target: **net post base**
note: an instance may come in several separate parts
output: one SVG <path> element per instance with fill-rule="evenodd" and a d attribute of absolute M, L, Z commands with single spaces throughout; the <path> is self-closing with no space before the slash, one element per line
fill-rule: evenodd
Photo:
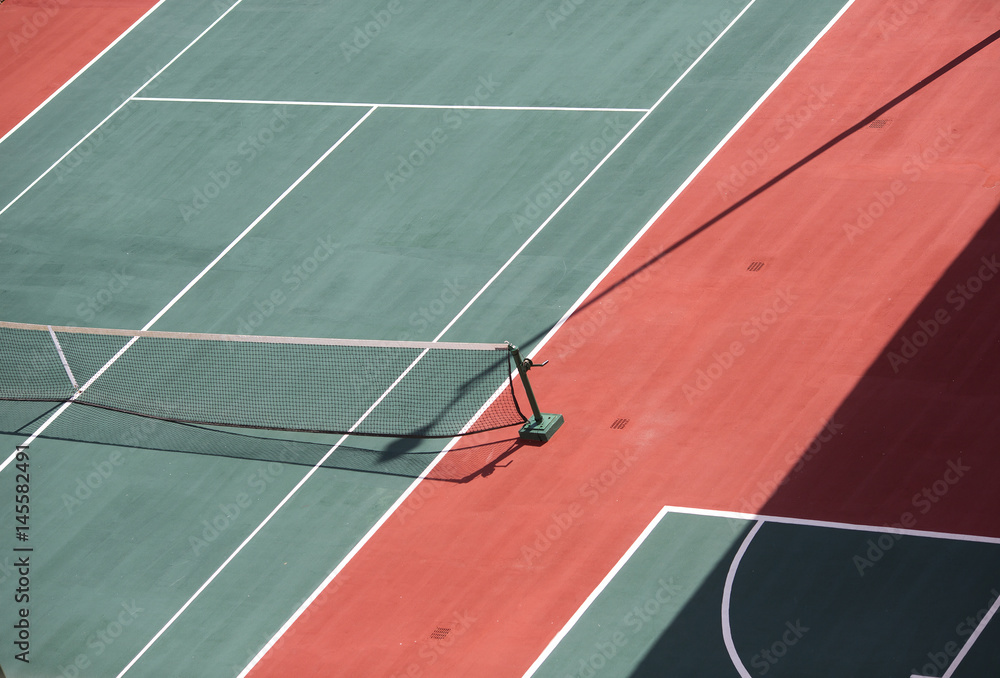
<path fill-rule="evenodd" d="M 520 438 L 526 442 L 539 443 L 547 442 L 564 423 L 564 417 L 560 414 L 554 414 L 542 413 L 540 423 L 531 418 L 520 430 L 519 433 Z"/>

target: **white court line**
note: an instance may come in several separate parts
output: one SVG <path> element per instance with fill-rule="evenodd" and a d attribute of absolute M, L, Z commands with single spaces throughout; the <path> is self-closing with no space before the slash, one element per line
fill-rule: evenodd
<path fill-rule="evenodd" d="M 660 97 L 594 167 L 514 253 L 507 261 L 467 303 L 450 323 L 442 331 L 440 336 L 449 330 L 493 283 L 499 277 L 542 231 L 562 210 L 565 206 L 589 181 L 597 172 L 648 118 L 655 110 L 679 85 L 710 51 L 744 15 L 757 0 L 751 0 Z M 527 357 L 533 357 L 574 309 L 580 305 L 597 283 L 593 283 L 556 325 L 539 343 Z M 626 246 L 626 250 L 632 246 L 638 237 Z M 624 251 L 615 259 L 616 263 L 624 255 Z M 645 232 L 651 224 L 647 224 L 640 233 Z M 608 268 L 601 277 L 609 272 Z"/>
<path fill-rule="evenodd" d="M 671 513 L 677 513 L 751 521 L 762 520 L 771 523 L 852 531 L 858 531 L 907 536 L 1000 545 L 1000 538 L 954 533 L 899 528 L 888 526 L 881 526 L 797 518 L 708 509 L 672 506 L 666 506 Z"/>
<path fill-rule="evenodd" d="M 756 0 L 751 0 L 751 1 L 730 24 L 726 28 L 720 35 L 716 37 L 716 38 L 706 49 L 698 58 L 699 59 L 695 60 L 681 76 L 678 80 L 657 102 L 654 106 L 653 108 L 647 110 L 646 114 L 629 132 L 609 154 L 602 161 L 598 166 L 594 168 L 594 172 L 593 170 L 590 175 L 583 180 L 585 181 L 581 183 L 570 197 L 576 193 L 583 184 L 584 183 L 591 177 L 596 170 L 598 168 L 610 157 L 611 153 L 614 153 L 620 146 L 628 137 L 638 126 L 643 121 L 647 118 L 649 113 L 669 94 L 686 75 L 692 70 L 695 65 L 700 62 L 700 61 L 708 52 L 725 34 L 735 23 L 739 18 L 743 16 L 743 15 Z M 377 525 L 372 528 L 363 540 L 356 545 L 354 550 L 344 559 L 335 571 L 335 572 L 340 570 L 353 556 L 367 541 L 370 537 L 372 535 L 373 535 L 378 528 L 378 526 L 382 524 L 389 516 L 395 509 L 397 507 L 404 501 L 407 495 L 415 488 L 422 478 L 417 478 L 407 491 L 407 492 L 399 498 L 392 508 L 384 514 L 382 518 Z M 541 230 L 555 215 L 555 211 L 544 224 L 537 229 L 523 246 L 518 251 L 514 256 L 517 256 L 526 246 Z M 446 453 L 448 448 L 445 449 L 441 454 L 437 456 L 430 466 L 428 467 L 427 471 L 429 471 Z M 513 257 L 512 257 L 497 274 L 498 275 L 493 277 L 487 284 L 487 286 L 489 286 L 503 270 L 505 268 L 513 261 Z M 250 664 L 244 671 L 241 675 L 245 675 L 252 667 L 256 662 L 256 658 L 255 661 Z M 122 673 L 121 675 L 122 675 L 127 671 L 129 667 L 131 667 L 138 658 L 137 656 Z M 557 212 L 568 202 L 569 198 L 568 198 L 557 208 Z M 463 308 L 459 315 L 460 315 L 465 312 L 466 309 L 470 306 L 472 302 L 469 302 L 471 303 L 464 308 Z M 237 3 L 234 4 L 227 12 L 232 10 L 237 4 L 242 1 L 243 0 L 237 0 Z M 169 63 L 166 65 L 168 66 L 180 56 L 183 52 L 179 54 Z M 321 587 L 314 593 L 314 597 L 320 593 L 322 589 L 322 587 Z M 486 288 L 484 287 L 476 296 L 477 299 L 479 297 Z M 456 319 L 452 321 L 449 325 L 444 331 L 447 331 L 448 328 L 449 327 L 457 320 L 457 316 Z M 153 78 L 150 78 L 150 81 L 159 75 L 162 70 L 164 69 L 161 69 L 161 71 L 154 75 Z M 583 298 L 589 293 L 589 289 L 588 291 L 581 299 L 577 304 L 582 303 Z M 455 440 L 454 440 L 449 444 L 449 448 L 454 444 Z M 270 645 L 273 645 L 273 643 L 276 639 L 278 637 L 274 637 Z M 175 615 L 174 619 L 176 619 L 178 615 L 179 617 L 180 612 L 179 612 Z M 333 579 L 332 574 L 329 578 L 328 576 L 328 581 Z M 148 646 L 147 644 L 147 648 L 151 645 L 153 641 L 152 640 Z M 281 507 L 279 506 L 280 507 L 276 507 L 275 512 L 279 508 Z M 206 582 L 205 586 L 207 586 L 209 582 Z M 234 553 L 232 557 L 233 557 L 237 554 Z M 158 317 L 163 314 L 161 313 L 162 314 L 158 314 Z M 189 48 L 185 48 L 185 50 L 183 51 L 185 51 Z M 70 149 L 71 152 L 74 149 Z M 4 208 L 5 211 L 8 208 Z M 230 560 L 225 561 L 228 563 L 229 561 Z M 67 156 L 68 154 L 70 152 L 67 152 Z M 36 180 L 36 184 L 37 182 L 39 180 Z M 619 256 L 623 256 L 624 252 L 623 254 Z M 304 481 L 306 479 L 303 479 L 303 483 Z M 202 589 L 199 590 L 203 590 L 204 586 Z M 145 649 L 142 651 L 145 652 Z M 215 25 L 213 22 L 213 26 Z M 207 28 L 205 32 L 207 32 Z M 82 143 L 82 139 L 80 143 Z M 218 18 L 221 19 L 222 17 Z M 187 46 L 190 47 L 191 45 Z M 218 571 L 221 571 L 221 567 L 220 570 Z M 145 85 L 142 86 L 145 87 Z M 201 37 L 200 35 L 199 38 Z M 198 39 L 197 37 L 196 40 Z M 371 112 L 370 110 L 369 113 Z M 114 111 L 112 114 L 113 115 Z M 97 129 L 96 127 L 95 130 Z M 53 167 L 55 166 L 54 164 Z M 52 169 L 51 167 L 50 170 Z M 474 298 L 473 301 L 475 300 Z M 60 408 L 63 409 L 65 408 Z M 162 634 L 162 629 L 161 632 Z"/>
<path fill-rule="evenodd" d="M 237 0 L 225 11 L 176 55 L 139 87 L 131 96 L 126 99 L 75 144 L 71 147 L 41 174 L 0 210 L 0 216 L 4 213 L 39 182 L 94 133 L 125 106 L 143 89 L 147 86 L 193 46 L 236 7 L 244 0 Z"/>
<path fill-rule="evenodd" d="M 526 248 L 563 208 L 662 102 L 725 35 L 757 0 L 751 0 L 743 9 L 688 67 L 657 101 L 635 124 L 549 216 L 525 241 L 443 329 L 433 341 L 439 340 L 465 313 Z M 431 470 L 437 465 L 456 443 L 458 439 L 454 437 L 384 514 L 303 603 L 279 629 L 236 678 L 245 678 L 248 674 L 310 605 L 344 568 L 415 489 Z M 589 292 L 589 288 L 575 305 L 579 305 Z"/>
<path fill-rule="evenodd" d="M 380 103 L 274 100 L 165 97 L 146 97 L 136 96 L 132 99 L 136 101 L 161 102 L 270 105 L 291 106 L 351 107 L 366 107 L 377 106 L 381 108 L 451 110 L 538 111 L 574 112 L 625 112 L 644 113 L 650 110 L 645 108 L 581 107 L 537 106 L 466 105 Z"/>
<path fill-rule="evenodd" d="M 322 466 L 337 449 L 349 438 L 350 433 L 357 429 L 410 372 L 430 350 L 426 347 L 349 429 L 349 433 L 342 436 L 324 455 L 296 484 L 260 523 L 220 565 L 124 668 L 116 678 L 124 676 L 181 615 L 221 573 L 229 564 L 271 520 L 278 512 Z"/>
<path fill-rule="evenodd" d="M 146 324 L 142 329 L 147 331 L 158 320 L 205 275 L 279 204 L 363 123 L 376 111 L 378 107 L 372 107 L 298 178 L 277 198 L 235 239 L 207 266 L 174 297 L 169 303 Z"/>
<path fill-rule="evenodd" d="M 747 670 L 738 654 L 733 641 L 730 617 L 730 608 L 733 583 L 741 561 L 754 538 L 766 521 L 759 519 L 745 537 L 730 566 L 724 586 L 721 613 L 722 634 L 726 648 L 734 667 L 742 678 L 753 678 Z"/>
<path fill-rule="evenodd" d="M 723 620 L 726 645 L 739 672 L 741 667 L 732 642 L 731 632 L 728 628 L 728 603 L 733 577 L 739 561 L 756 532 L 765 523 L 785 524 L 808 527 L 871 532 L 925 538 L 1000 545 L 1000 539 L 975 535 L 906 529 L 883 526 L 864 525 L 838 522 L 803 519 L 736 512 L 668 506 L 667 512 L 752 521 L 759 521 L 745 541 L 733 564 L 724 594 Z M 941 678 L 951 678 L 1000 607 L 1000 598 L 994 603 Z M 743 668 L 741 676 L 750 678 Z M 913 674 L 910 678 L 929 678 Z"/>
<path fill-rule="evenodd" d="M 634 125 L 539 227 L 524 242 L 442 330 L 432 341 L 437 341 L 449 330 L 512 263 L 560 211 L 623 144 L 673 90 L 757 0 L 752 0 L 656 102 Z M 456 443 L 458 439 L 452 439 L 449 443 L 424 470 L 324 580 L 251 661 L 240 675 L 244 677 L 279 639 L 310 604 L 371 538 L 390 516 L 407 498 Z M 282 506 L 342 443 L 342 438 L 273 511 L 252 533 L 168 622 L 118 676 L 123 676 L 160 636 L 221 572 Z M 200 275 L 182 291 L 181 296 L 198 281 Z M 168 309 L 164 309 L 150 322 L 154 322 Z M 435 108 L 454 108 L 447 106 L 439 106 Z M 369 114 L 376 109 L 374 105 Z"/>
<path fill-rule="evenodd" d="M 79 385 L 76 380 L 71 368 L 67 360 L 53 328 L 52 326 L 48 326 L 48 331 L 66 373 L 75 391 L 79 389 Z"/>
<path fill-rule="evenodd" d="M 556 635 L 542 653 L 523 675 L 523 678 L 530 678 L 535 673 L 591 605 L 640 547 L 655 528 L 669 511 L 664 506 L 657 514 L 595 589 L 591 593 L 580 607 Z"/>
<path fill-rule="evenodd" d="M 0 145 L 4 141 L 37 113 L 45 106 L 86 71 L 157 9 L 165 0 L 157 0 L 159 1 L 80 70 L 56 90 L 46 99 L 31 112 L 0 138 Z"/>

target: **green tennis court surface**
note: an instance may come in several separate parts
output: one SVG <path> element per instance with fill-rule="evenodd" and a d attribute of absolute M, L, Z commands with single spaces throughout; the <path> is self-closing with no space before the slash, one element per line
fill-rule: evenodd
<path fill-rule="evenodd" d="M 584 3 L 561 21 L 535 2 L 468 8 L 465 2 L 313 5 L 245 0 L 234 5 L 175 0 L 166 3 L 0 146 L 0 232 L 3 236 L 2 315 L 6 321 L 139 329 L 154 320 L 160 330 L 386 339 L 513 341 L 528 348 L 541 337 L 836 13 L 842 1 L 759 0 L 665 99 L 660 98 L 746 3 Z M 6 675 L 113 676 L 133 665 L 132 675 L 235 675 L 375 524 L 442 449 L 440 443 L 352 439 L 282 504 L 335 441 L 319 435 L 272 436 L 220 429 L 209 431 L 70 406 L 30 447 L 32 487 L 32 664 L 14 665 L 1 654 Z M 3 407 L 0 434 L 8 452 L 23 442 L 53 411 L 37 405 Z M 739 538 L 728 526 L 713 550 L 691 559 L 686 588 Z M 468 481 L 492 460 L 471 449 L 468 464 L 442 473 L 442 480 Z M 13 533 L 0 533 L 4 595 L 9 594 Z M 356 35 L 390 6 L 399 10 L 367 42 Z M 0 477 L 0 492 L 13 497 L 16 477 L 11 466 Z M 0 641 L 10 649 L 14 621 L 4 618 Z M 14 524 L 13 505 L 3 502 L 0 525 Z M 640 645 L 638 633 L 618 655 Z"/>
<path fill-rule="evenodd" d="M 938 535 L 903 534 L 890 528 L 854 528 L 842 525 L 760 518 L 760 527 L 749 517 L 671 508 L 663 512 L 643 542 L 560 641 L 533 675 L 559 677 L 700 675 L 744 677 L 749 676 L 942 676 L 1000 599 L 1000 540 Z M 994 676 L 1000 666 L 998 646 L 985 635 L 979 638 L 951 676 Z"/>

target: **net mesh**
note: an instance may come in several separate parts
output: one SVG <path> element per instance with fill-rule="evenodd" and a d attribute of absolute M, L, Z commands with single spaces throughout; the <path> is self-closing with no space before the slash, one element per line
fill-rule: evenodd
<path fill-rule="evenodd" d="M 380 342 L 107 330 L 0 323 L 0 400 L 59 402 L 68 401 L 167 421 L 275 430 L 399 437 L 449 437 L 522 424 L 526 420 L 517 403 L 511 379 L 513 365 L 507 345 L 416 342 Z"/>

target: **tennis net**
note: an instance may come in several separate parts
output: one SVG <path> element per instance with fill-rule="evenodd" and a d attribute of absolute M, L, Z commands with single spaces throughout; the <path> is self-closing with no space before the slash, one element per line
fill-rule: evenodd
<path fill-rule="evenodd" d="M 274 430 L 398 437 L 449 437 L 521 425 L 526 421 L 513 391 L 512 374 L 515 368 L 508 344 L 342 340 L 77 328 L 0 322 L 0 400 L 75 403 L 174 422 Z"/>

